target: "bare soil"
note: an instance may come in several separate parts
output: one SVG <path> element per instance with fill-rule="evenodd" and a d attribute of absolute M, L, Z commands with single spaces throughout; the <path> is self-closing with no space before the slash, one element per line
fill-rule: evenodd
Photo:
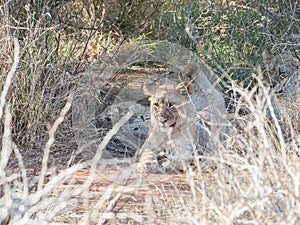
<path fill-rule="evenodd" d="M 140 174 L 132 173 L 130 169 L 124 168 L 117 166 L 110 166 L 96 171 L 96 177 L 94 177 L 92 183 L 78 195 L 74 195 L 68 205 L 60 215 L 55 218 L 55 222 L 67 224 L 71 224 L 80 223 L 86 216 L 89 224 L 99 223 L 100 224 L 168 224 L 170 219 L 177 209 L 182 209 L 186 207 L 184 198 L 192 198 L 192 195 L 189 181 L 185 173 L 171 174 L 164 173 Z M 126 84 L 134 85 L 134 87 L 129 86 L 129 92 L 125 94 L 126 100 L 137 100 L 136 96 L 141 99 L 139 95 L 143 95 L 141 86 L 141 82 L 148 76 L 151 76 L 150 72 L 142 70 L 139 66 L 129 71 L 122 72 L 113 77 L 110 82 L 113 85 L 107 88 L 110 88 L 122 90 Z M 49 170 L 45 184 L 56 174 L 63 170 L 67 165 L 74 151 L 74 137 L 72 137 L 72 148 L 68 147 L 62 147 L 68 144 L 58 135 L 59 148 L 54 144 L 48 163 L 49 168 L 55 168 Z M 56 198 L 67 192 L 71 193 L 84 184 L 89 178 L 90 172 L 90 168 L 86 168 L 78 171 L 69 179 L 51 194 Z M 27 156 L 23 158 L 28 173 L 27 174 L 29 181 L 38 180 L 41 165 L 42 155 Z M 12 174 L 17 171 L 17 161 L 13 160 L 10 166 Z M 36 183 L 30 187 L 30 192 L 35 192 L 36 188 Z M 106 104 L 114 102 L 114 97 L 110 97 Z M 193 177 L 194 182 L 198 182 L 200 178 Z M 79 162 L 83 159 L 77 158 L 73 163 Z M 110 127 L 105 127 L 109 130 Z M 156 71 L 160 73 L 163 71 Z"/>
<path fill-rule="evenodd" d="M 173 174 L 160 174 L 128 175 L 124 175 L 125 167 L 121 170 L 115 168 L 109 167 L 97 173 L 97 176 L 90 185 L 88 193 L 81 193 L 81 195 L 76 197 L 77 202 L 76 207 L 72 208 L 73 217 L 70 213 L 68 216 L 71 223 L 78 222 L 76 218 L 94 210 L 98 212 L 98 217 L 91 220 L 95 223 L 94 219 L 98 222 L 102 220 L 101 224 L 168 224 L 172 215 L 176 209 L 186 207 L 184 199 L 192 197 L 190 184 L 185 173 Z M 58 194 L 65 190 L 75 188 L 85 183 L 89 176 L 90 169 L 84 169 L 75 173 L 71 180 L 72 186 L 69 182 L 62 185 Z M 199 183 L 199 177 L 193 177 L 194 182 Z M 98 218 L 103 214 L 103 219 Z M 62 216 L 65 221 L 66 216 Z"/>

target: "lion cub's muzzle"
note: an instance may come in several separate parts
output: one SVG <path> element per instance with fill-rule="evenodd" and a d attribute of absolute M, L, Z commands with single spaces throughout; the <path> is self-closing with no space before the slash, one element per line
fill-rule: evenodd
<path fill-rule="evenodd" d="M 163 127 L 174 127 L 176 124 L 176 120 L 174 118 L 170 119 L 171 118 L 160 117 L 158 120 L 160 126 Z"/>
<path fill-rule="evenodd" d="M 174 106 L 168 102 L 165 102 L 161 101 L 161 102 L 153 104 L 153 109 L 155 116 L 156 120 L 159 122 L 159 126 L 162 127 L 174 127 L 176 124 L 177 114 L 178 114 L 176 109 L 175 106 Z"/>

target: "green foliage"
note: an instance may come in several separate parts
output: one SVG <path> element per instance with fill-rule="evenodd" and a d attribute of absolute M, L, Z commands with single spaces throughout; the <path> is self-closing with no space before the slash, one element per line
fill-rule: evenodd
<path fill-rule="evenodd" d="M 161 20 L 164 25 L 169 27 L 168 20 L 173 17 L 173 30 L 166 37 L 171 41 L 179 42 L 186 46 L 196 50 L 201 57 L 208 62 L 212 61 L 212 66 L 216 63 L 223 68 L 244 67 L 247 71 L 236 73 L 233 71 L 228 71 L 234 79 L 243 80 L 250 76 L 246 67 L 250 68 L 254 65 L 261 65 L 261 52 L 265 49 L 274 48 L 274 51 L 280 51 L 287 48 L 292 48 L 296 41 L 293 38 L 293 34 L 299 33 L 299 6 L 295 1 L 243 1 L 239 0 L 233 1 L 219 1 L 209 2 L 200 0 L 179 2 L 174 0 L 168 5 L 169 9 L 168 13 L 161 14 L 163 16 L 167 14 L 169 18 L 165 17 Z"/>
<path fill-rule="evenodd" d="M 191 0 L 185 1 L 171 0 L 147 1 L 143 0 L 131 1 L 116 0 L 112 1 L 104 0 L 59 1 L 55 0 L 49 0 L 44 1 L 34 0 L 30 1 L 13 1 L 0 5 L 1 23 L 0 32 L 5 38 L 1 39 L 2 51 L 0 52 L 1 74 L 6 74 L 11 64 L 10 58 L 12 49 L 11 42 L 12 37 L 17 37 L 21 42 L 21 61 L 16 80 L 11 91 L 11 101 L 14 105 L 13 110 L 13 123 L 15 127 L 14 134 L 25 143 L 32 139 L 24 134 L 29 131 L 36 135 L 45 129 L 45 123 L 51 122 L 62 105 L 56 102 L 64 101 L 67 93 L 76 83 L 78 74 L 83 71 L 97 58 L 116 46 L 127 41 L 148 39 L 157 40 L 166 40 L 180 44 L 195 51 L 209 64 L 217 71 L 224 70 L 233 78 L 239 81 L 250 81 L 253 66 L 262 65 L 261 54 L 264 49 L 270 49 L 275 52 L 298 50 L 294 47 L 299 40 L 299 4 L 295 1 L 290 0 L 266 1 L 221 0 L 215 1 Z"/>

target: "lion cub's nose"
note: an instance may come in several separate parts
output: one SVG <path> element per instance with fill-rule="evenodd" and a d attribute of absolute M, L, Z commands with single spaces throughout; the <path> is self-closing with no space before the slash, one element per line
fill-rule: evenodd
<path fill-rule="evenodd" d="M 167 119 L 163 117 L 162 116 L 159 120 L 160 123 L 165 126 L 165 125 L 167 121 Z"/>
<path fill-rule="evenodd" d="M 174 127 L 176 123 L 172 118 L 171 120 L 163 117 L 162 116 L 159 120 L 159 121 L 161 125 L 161 127 Z"/>

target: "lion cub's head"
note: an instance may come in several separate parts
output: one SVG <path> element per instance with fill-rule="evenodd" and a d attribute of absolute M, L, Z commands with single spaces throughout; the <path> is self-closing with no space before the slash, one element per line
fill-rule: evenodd
<path fill-rule="evenodd" d="M 195 77 L 194 73 L 196 73 L 199 71 L 195 64 L 191 64 L 189 67 L 183 68 L 178 74 L 174 74 L 171 76 L 175 79 L 169 79 L 164 82 L 152 82 L 145 83 L 143 87 L 145 94 L 150 96 L 151 116 L 150 125 L 153 129 L 153 127 L 159 128 L 160 131 L 165 132 L 173 131 L 174 129 L 178 130 L 182 125 L 189 123 L 191 120 L 191 118 L 195 118 L 196 111 L 193 105 L 190 97 L 194 91 L 194 87 L 192 83 Z"/>
<path fill-rule="evenodd" d="M 285 92 L 289 94 L 294 94 L 295 91 L 290 89 L 294 89 L 297 87 L 290 87 L 296 85 L 294 84 L 299 83 L 300 73 L 300 60 L 287 53 L 275 55 L 275 56 L 271 54 L 267 51 L 263 51 L 263 58 L 267 73 L 267 79 L 271 87 L 279 90 L 274 91 L 276 92 Z"/>

